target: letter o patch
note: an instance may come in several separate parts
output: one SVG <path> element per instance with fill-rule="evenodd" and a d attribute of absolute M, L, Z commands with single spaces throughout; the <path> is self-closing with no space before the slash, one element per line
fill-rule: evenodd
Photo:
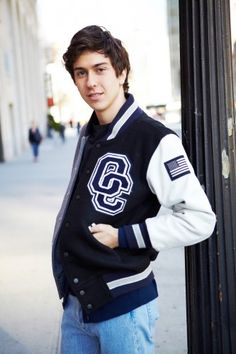
<path fill-rule="evenodd" d="M 130 169 L 131 165 L 127 157 L 124 155 L 112 153 L 108 153 L 103 156 L 99 158 L 88 183 L 88 188 L 90 193 L 92 197 L 92 202 L 96 210 L 103 213 L 111 215 L 115 215 L 123 211 L 127 201 L 127 197 L 131 192 L 133 184 L 130 174 Z"/>

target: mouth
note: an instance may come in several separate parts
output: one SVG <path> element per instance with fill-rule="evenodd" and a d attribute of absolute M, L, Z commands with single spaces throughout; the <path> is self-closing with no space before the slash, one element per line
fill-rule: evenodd
<path fill-rule="evenodd" d="M 103 94 L 104 93 L 95 92 L 97 93 L 91 93 L 87 95 L 89 99 L 94 100 L 96 100 L 100 98 Z"/>

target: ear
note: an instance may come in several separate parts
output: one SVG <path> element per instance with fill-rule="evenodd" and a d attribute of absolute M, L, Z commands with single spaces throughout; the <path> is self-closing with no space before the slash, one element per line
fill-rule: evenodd
<path fill-rule="evenodd" d="M 125 68 L 120 75 L 119 77 L 120 85 L 123 85 L 125 81 L 127 75 L 127 71 Z"/>

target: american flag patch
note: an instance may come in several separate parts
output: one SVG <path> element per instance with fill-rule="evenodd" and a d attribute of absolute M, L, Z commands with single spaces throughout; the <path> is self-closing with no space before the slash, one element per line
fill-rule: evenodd
<path fill-rule="evenodd" d="M 188 166 L 184 156 L 182 155 L 181 155 L 164 163 L 167 171 L 172 181 L 181 177 L 185 175 L 190 173 L 190 170 Z"/>

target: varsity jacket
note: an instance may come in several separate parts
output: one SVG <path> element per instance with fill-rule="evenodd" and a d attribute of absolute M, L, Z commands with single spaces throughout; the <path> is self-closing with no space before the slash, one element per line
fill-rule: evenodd
<path fill-rule="evenodd" d="M 172 247 L 192 245 L 205 239 L 212 234 L 215 224 L 215 217 L 208 200 L 196 176 L 179 139 L 176 134 L 157 121 L 147 116 L 138 106 L 130 94 L 126 101 L 110 125 L 105 136 L 94 141 L 91 135 L 91 126 L 97 118 L 94 112 L 88 124 L 83 127 L 76 150 L 70 182 L 57 218 L 54 232 L 52 257 L 54 275 L 60 297 L 65 297 L 67 284 L 79 300 L 84 312 L 89 313 L 100 308 L 118 297 L 146 286 L 154 279 L 151 264 L 156 257 L 159 251 Z M 90 233 L 88 227 L 92 222 L 109 224 L 119 229 L 119 247 L 111 249 L 97 241 Z M 82 157 L 85 145 L 86 156 Z M 82 172 L 79 172 L 82 158 Z"/>

